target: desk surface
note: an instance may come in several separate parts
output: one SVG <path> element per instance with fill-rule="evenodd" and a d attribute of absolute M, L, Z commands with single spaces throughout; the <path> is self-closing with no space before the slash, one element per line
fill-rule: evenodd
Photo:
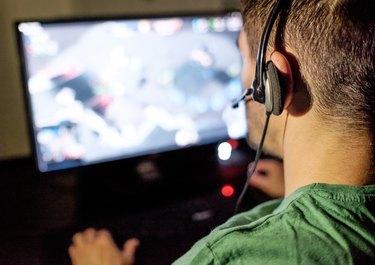
<path fill-rule="evenodd" d="M 100 177 L 92 178 L 88 175 L 81 177 L 67 173 L 60 173 L 46 177 L 38 175 L 30 158 L 0 162 L 0 210 L 1 214 L 0 223 L 2 233 L 0 243 L 0 264 L 59 265 L 70 264 L 67 253 L 67 249 L 73 233 L 90 225 L 98 227 L 106 227 L 113 231 L 115 239 L 119 244 L 129 236 L 136 236 L 141 234 L 142 246 L 139 250 L 137 264 L 150 264 L 151 258 L 154 265 L 156 259 L 162 264 L 167 264 L 182 254 L 198 239 L 206 234 L 215 226 L 223 222 L 232 214 L 236 197 L 224 198 L 220 195 L 220 185 L 233 181 L 233 185 L 242 184 L 247 165 L 237 165 L 233 168 L 229 165 L 225 165 L 211 172 L 223 174 L 215 184 L 206 189 L 199 186 L 199 177 L 188 180 L 191 185 L 183 185 L 183 178 L 177 179 L 172 185 L 152 184 L 140 191 L 136 190 L 130 194 L 137 203 L 124 203 L 129 197 L 121 193 L 113 192 L 113 187 L 119 187 L 119 183 L 113 182 L 108 178 Z M 169 226 L 187 233 L 189 237 L 178 234 L 162 234 L 155 229 L 162 221 Z M 265 199 L 258 192 L 250 191 L 247 202 L 249 208 Z M 185 207 L 195 201 L 205 201 L 202 210 L 198 207 L 195 211 L 187 211 Z M 148 230 L 155 232 L 147 235 L 147 230 L 142 230 L 140 226 L 148 226 Z M 193 193 L 186 191 L 193 186 L 197 191 Z M 201 221 L 191 221 L 194 212 L 197 219 Z M 238 182 L 234 181 L 233 175 L 239 175 Z M 142 222 L 145 220 L 154 220 L 153 224 Z M 179 220 L 183 220 L 181 228 L 177 226 Z M 172 194 L 173 200 L 165 200 Z M 213 209 L 208 209 L 206 205 L 213 205 Z M 160 192 L 167 192 L 162 197 Z M 106 187 L 105 183 L 113 183 Z M 156 245 L 160 248 L 155 251 Z M 180 213 L 175 209 L 180 209 Z"/>

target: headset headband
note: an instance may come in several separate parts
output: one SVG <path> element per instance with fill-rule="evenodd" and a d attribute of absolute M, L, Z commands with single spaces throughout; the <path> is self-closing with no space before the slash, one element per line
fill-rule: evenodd
<path fill-rule="evenodd" d="M 255 78 L 250 88 L 246 89 L 241 96 L 234 100 L 232 104 L 232 108 L 237 108 L 240 102 L 246 98 L 246 96 L 251 96 L 257 101 L 263 104 L 266 102 L 265 87 L 265 78 L 264 74 L 266 71 L 266 63 L 265 59 L 269 37 L 273 26 L 277 17 L 281 11 L 282 0 L 277 0 L 267 20 L 266 25 L 263 31 L 260 42 L 258 48 L 256 63 Z"/>
<path fill-rule="evenodd" d="M 277 0 L 276 4 L 274 5 L 266 23 L 266 25 L 262 34 L 258 50 L 256 62 L 255 78 L 252 85 L 253 93 L 253 98 L 257 101 L 261 103 L 265 103 L 265 78 L 264 74 L 266 71 L 266 60 L 265 60 L 268 43 L 272 28 L 281 10 L 281 5 L 283 0 Z"/>

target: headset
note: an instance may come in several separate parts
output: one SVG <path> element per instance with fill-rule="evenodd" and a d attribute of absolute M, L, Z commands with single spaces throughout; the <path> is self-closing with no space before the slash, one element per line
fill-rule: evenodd
<path fill-rule="evenodd" d="M 265 60 L 268 43 L 272 28 L 279 14 L 281 13 L 283 0 L 277 0 L 272 9 L 271 13 L 268 18 L 260 40 L 256 61 L 255 78 L 250 88 L 246 89 L 240 97 L 233 101 L 232 108 L 237 108 L 240 102 L 244 100 L 249 96 L 254 100 L 265 105 L 266 111 L 266 120 L 260 143 L 258 147 L 252 168 L 248 170 L 245 184 L 236 204 L 235 212 L 236 214 L 247 189 L 248 183 L 255 170 L 261 154 L 271 114 L 275 115 L 279 115 L 282 113 L 284 106 L 284 95 L 278 71 L 272 61 L 267 61 Z"/>

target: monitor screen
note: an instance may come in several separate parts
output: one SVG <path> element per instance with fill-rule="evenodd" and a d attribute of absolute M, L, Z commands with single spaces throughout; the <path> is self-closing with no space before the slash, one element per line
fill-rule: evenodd
<path fill-rule="evenodd" d="M 227 12 L 223 14 L 208 14 L 112 18 L 68 19 L 49 21 L 17 21 L 16 26 L 30 131 L 35 157 L 39 171 L 45 172 L 77 167 L 171 151 L 218 142 L 223 140 L 244 138 L 246 131 L 244 107 L 233 109 L 230 104 L 242 91 L 240 79 L 241 59 L 236 43 L 237 37 L 243 23 L 239 12 Z"/>

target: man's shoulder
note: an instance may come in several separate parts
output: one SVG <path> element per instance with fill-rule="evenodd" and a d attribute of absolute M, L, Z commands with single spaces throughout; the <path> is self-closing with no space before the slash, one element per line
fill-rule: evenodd
<path fill-rule="evenodd" d="M 269 250 L 276 254 L 275 251 L 282 252 L 278 243 L 281 239 L 285 244 L 285 231 L 281 228 L 280 224 L 277 220 L 281 218 L 290 218 L 284 213 L 272 214 L 273 210 L 279 206 L 280 201 L 274 201 L 265 203 L 255 208 L 250 211 L 239 214 L 231 218 L 224 224 L 216 228 L 207 236 L 196 243 L 191 250 L 178 260 L 177 264 L 230 264 L 232 261 L 240 259 L 246 261 L 250 259 L 256 262 L 243 264 L 262 264 L 261 260 L 269 254 Z M 276 264 L 283 264 L 281 263 L 273 263 Z"/>
<path fill-rule="evenodd" d="M 290 240 L 292 244 L 295 238 L 290 236 L 291 229 L 286 228 L 294 228 L 291 230 L 301 230 L 300 228 L 304 226 L 304 223 L 299 219 L 300 212 L 292 207 L 290 207 L 281 211 L 272 211 L 264 215 L 254 215 L 254 211 L 251 211 L 237 215 L 230 219 L 224 224 L 212 231 L 210 235 L 206 237 L 206 245 L 211 249 L 217 249 L 228 244 L 240 248 L 244 245 L 251 245 L 256 244 L 257 248 L 262 245 L 269 246 L 276 244 L 277 245 L 282 242 L 285 243 Z M 267 207 L 270 205 L 264 205 Z"/>
<path fill-rule="evenodd" d="M 370 259 L 375 260 L 375 254 L 371 249 L 375 249 L 375 236 L 374 215 L 367 207 L 368 198 L 359 199 L 357 190 L 350 197 L 347 191 L 348 187 L 327 187 L 321 188 L 321 185 L 315 185 L 303 189 L 293 196 L 282 201 L 279 206 L 266 215 L 246 223 L 247 215 L 251 215 L 251 211 L 242 215 L 236 216 L 225 225 L 219 227 L 207 238 L 206 245 L 218 260 L 226 260 L 230 257 L 239 257 L 247 262 L 243 264 L 347 264 L 356 259 Z M 341 189 L 345 189 L 345 194 L 342 194 Z M 335 192 L 336 188 L 341 192 Z M 352 209 L 354 205 L 357 209 Z"/>
<path fill-rule="evenodd" d="M 230 219 L 224 224 L 216 228 L 207 236 L 196 244 L 178 264 L 238 264 L 239 259 L 244 264 L 369 264 L 362 262 L 370 260 L 370 265 L 375 259 L 375 255 L 372 250 L 375 246 L 375 229 L 372 211 L 363 211 L 362 208 L 367 209 L 365 199 L 358 205 L 358 193 L 352 194 L 356 198 L 354 211 L 346 192 L 344 200 L 339 192 L 327 192 L 319 186 L 313 187 L 307 187 L 292 197 L 285 199 L 281 202 L 274 201 L 260 206 L 248 212 L 237 215 Z M 368 213 L 367 219 L 364 223 L 365 213 Z"/>
<path fill-rule="evenodd" d="M 232 218 L 222 225 L 213 230 L 210 234 L 195 244 L 191 250 L 178 260 L 177 264 L 231 264 L 236 261 L 240 260 L 245 264 L 268 264 L 264 261 L 271 258 L 279 257 L 277 261 L 271 264 L 289 264 L 284 257 L 288 252 L 286 245 L 291 245 L 288 243 L 293 243 L 293 239 L 289 237 L 287 232 L 283 229 L 277 220 L 290 218 L 283 213 L 274 215 L 268 214 L 253 221 L 254 216 L 251 211 L 248 213 L 242 213 Z"/>

